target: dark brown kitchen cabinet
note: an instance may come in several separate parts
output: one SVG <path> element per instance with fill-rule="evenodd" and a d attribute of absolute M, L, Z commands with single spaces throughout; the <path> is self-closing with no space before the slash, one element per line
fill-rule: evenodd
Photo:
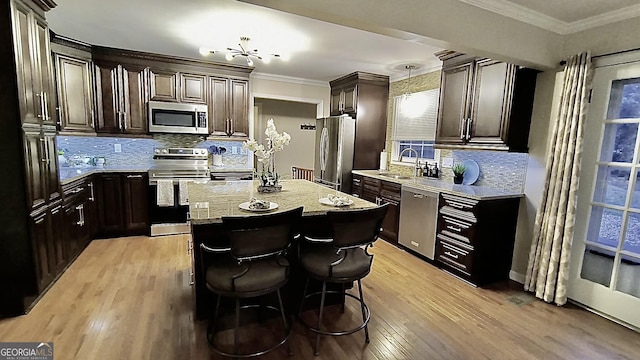
<path fill-rule="evenodd" d="M 55 143 L 55 128 L 36 126 L 26 124 L 23 126 L 24 160 L 28 203 L 32 211 L 36 211 L 39 208 L 59 199 L 60 195 L 58 174 L 56 144 Z"/>
<path fill-rule="evenodd" d="M 33 253 L 37 283 L 37 293 L 40 293 L 46 289 L 56 276 L 56 265 L 55 245 L 53 241 L 51 212 L 48 210 L 45 211 L 31 218 L 31 226 Z"/>
<path fill-rule="evenodd" d="M 527 152 L 529 131 L 537 71 L 530 69 L 522 68 L 512 64 L 489 59 L 481 59 L 462 54 L 447 52 L 444 57 L 441 81 L 436 144 L 441 147 L 503 150 Z"/>
<path fill-rule="evenodd" d="M 146 111 L 147 95 L 147 77 L 145 67 L 138 65 L 115 64 L 103 63 L 96 59 L 95 71 L 97 107 L 102 111 L 98 111 L 97 132 L 102 133 L 129 134 L 147 134 L 147 115 Z"/>
<path fill-rule="evenodd" d="M 519 202 L 519 198 L 479 200 L 451 194 L 441 193 L 440 195 L 436 237 L 435 260 L 442 268 L 464 280 L 475 285 L 480 286 L 493 282 L 508 279 L 512 261 Z"/>
<path fill-rule="evenodd" d="M 92 176 L 63 185 L 63 196 L 64 226 L 65 254 L 69 263 L 73 261 L 88 244 L 92 238 L 92 227 L 96 227 L 96 219 L 90 214 L 95 203 L 95 192 L 93 188 L 94 181 Z"/>
<path fill-rule="evenodd" d="M 206 75 L 184 73 L 180 73 L 180 101 L 183 102 L 203 104 L 207 104 L 207 79 Z"/>
<path fill-rule="evenodd" d="M 99 220 L 100 228 L 98 234 L 101 237 L 109 237 L 129 235 L 141 235 L 149 233 L 148 200 L 147 201 L 148 193 L 147 189 L 148 185 L 148 176 L 145 174 L 102 174 L 98 176 L 97 194 L 99 214 Z"/>
<path fill-rule="evenodd" d="M 178 89 L 177 91 L 178 84 L 177 80 L 179 75 L 176 71 L 164 70 L 156 70 L 150 69 L 149 72 L 150 96 L 150 100 L 157 101 L 178 102 Z"/>
<path fill-rule="evenodd" d="M 65 55 L 59 52 L 54 52 L 54 60 L 56 73 L 57 107 L 60 132 L 65 133 L 86 133 L 95 134 L 94 117 L 94 94 L 92 76 L 92 69 L 90 53 L 87 53 L 85 57 Z M 62 46 L 54 43 L 52 46 L 55 50 L 61 49 Z"/>
<path fill-rule="evenodd" d="M 379 168 L 379 153 L 385 149 L 387 122 L 387 111 L 389 92 L 389 80 L 387 76 L 360 72 L 356 72 L 330 82 L 331 90 L 331 115 L 347 114 L 356 119 L 356 126 L 354 144 L 354 153 L 353 170 L 375 169 Z"/>
<path fill-rule="evenodd" d="M 362 176 L 354 174 L 351 182 L 355 185 L 354 180 L 360 180 L 360 194 L 362 199 L 381 205 L 388 203 L 389 205 L 386 216 L 383 220 L 380 237 L 389 242 L 397 245 L 398 241 L 399 224 L 401 189 L 401 184 L 381 180 L 366 176 Z"/>
<path fill-rule="evenodd" d="M 212 136 L 241 137 L 248 137 L 249 129 L 248 113 L 249 109 L 249 80 L 231 78 L 217 77 L 210 77 L 210 91 L 211 93 L 209 107 L 210 131 Z"/>
<path fill-rule="evenodd" d="M 353 196 L 361 198 L 362 196 L 363 176 L 356 174 L 352 174 L 352 181 L 351 192 Z"/>
<path fill-rule="evenodd" d="M 15 61 L 17 68 L 17 77 L 21 119 L 23 124 L 56 125 L 54 88 L 49 39 L 49 30 L 46 22 L 40 12 L 31 8 L 20 1 L 14 0 L 11 5 L 14 20 L 13 24 L 14 40 Z"/>

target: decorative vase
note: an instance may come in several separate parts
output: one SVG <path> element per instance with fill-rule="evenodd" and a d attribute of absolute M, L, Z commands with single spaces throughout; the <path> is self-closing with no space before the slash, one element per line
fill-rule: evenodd
<path fill-rule="evenodd" d="M 271 156 L 267 165 L 260 176 L 260 184 L 258 187 L 258 193 L 269 193 L 278 192 L 282 191 L 282 186 L 279 182 L 279 176 L 275 169 L 275 156 Z"/>
<path fill-rule="evenodd" d="M 222 155 L 220 154 L 213 154 L 212 156 L 212 160 L 213 166 L 223 166 L 222 159 Z"/>
<path fill-rule="evenodd" d="M 453 177 L 454 184 L 462 184 L 464 175 L 462 174 L 458 175 L 454 175 L 454 179 Z"/>

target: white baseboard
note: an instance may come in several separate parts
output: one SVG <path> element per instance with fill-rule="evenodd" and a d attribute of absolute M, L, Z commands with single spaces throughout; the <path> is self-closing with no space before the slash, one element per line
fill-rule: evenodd
<path fill-rule="evenodd" d="M 524 274 L 518 273 L 512 270 L 511 270 L 509 274 L 509 278 L 514 281 L 515 281 L 521 284 L 524 284 L 526 278 Z"/>

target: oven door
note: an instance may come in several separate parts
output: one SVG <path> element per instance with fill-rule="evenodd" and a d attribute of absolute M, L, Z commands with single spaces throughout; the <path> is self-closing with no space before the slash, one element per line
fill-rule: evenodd
<path fill-rule="evenodd" d="M 207 109 L 206 105 L 172 103 L 168 103 L 153 101 L 148 101 L 149 117 L 149 132 L 174 133 L 197 134 L 208 135 L 208 128 Z"/>

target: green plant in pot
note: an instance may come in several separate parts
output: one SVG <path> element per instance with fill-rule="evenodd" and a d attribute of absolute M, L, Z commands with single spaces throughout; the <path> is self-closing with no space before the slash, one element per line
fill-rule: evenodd
<path fill-rule="evenodd" d="M 454 183 L 457 184 L 462 184 L 464 174 L 466 170 L 466 166 L 460 163 L 458 163 L 453 166 L 452 170 L 454 174 Z"/>

